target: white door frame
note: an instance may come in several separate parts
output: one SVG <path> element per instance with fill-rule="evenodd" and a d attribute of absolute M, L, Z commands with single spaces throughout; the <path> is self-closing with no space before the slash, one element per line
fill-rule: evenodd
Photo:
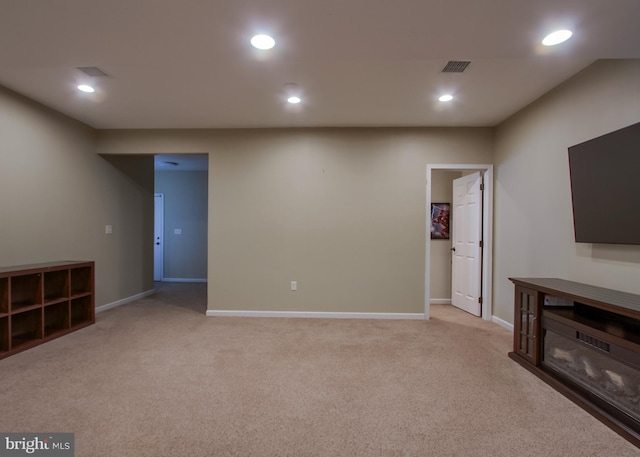
<path fill-rule="evenodd" d="M 492 320 L 492 264 L 493 202 L 493 165 L 489 164 L 427 164 L 426 177 L 426 225 L 425 230 L 426 242 L 425 265 L 425 319 L 430 319 L 430 264 L 431 242 L 429 234 L 431 221 L 430 219 L 432 170 L 458 171 L 484 171 L 483 216 L 483 229 L 482 290 L 482 318 L 486 320 Z"/>

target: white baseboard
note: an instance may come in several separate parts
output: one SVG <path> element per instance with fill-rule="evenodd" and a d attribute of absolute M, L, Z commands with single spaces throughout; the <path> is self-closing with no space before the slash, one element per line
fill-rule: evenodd
<path fill-rule="evenodd" d="M 506 321 L 495 316 L 492 316 L 491 321 L 492 319 L 492 322 L 496 323 L 501 326 L 512 332 L 514 331 L 514 329 L 513 325 Z"/>
<path fill-rule="evenodd" d="M 264 311 L 220 310 L 207 310 L 206 315 L 209 317 L 269 317 L 292 318 L 320 318 L 351 319 L 385 319 L 408 320 L 425 320 L 425 313 L 378 313 L 356 312 L 309 312 L 287 311 Z"/>
<path fill-rule="evenodd" d="M 208 279 L 200 278 L 164 278 L 160 281 L 165 282 L 170 282 L 201 283 L 206 283 Z"/>
<path fill-rule="evenodd" d="M 450 298 L 447 298 L 443 299 L 430 299 L 430 304 L 434 304 L 449 305 L 451 304 L 451 300 Z"/>
<path fill-rule="evenodd" d="M 152 289 L 147 291 L 110 303 L 95 308 L 96 314 L 125 304 L 136 300 L 153 294 L 156 292 L 155 289 Z"/>

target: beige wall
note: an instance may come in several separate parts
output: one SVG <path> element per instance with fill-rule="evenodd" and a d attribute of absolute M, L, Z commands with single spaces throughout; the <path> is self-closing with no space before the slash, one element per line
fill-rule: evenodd
<path fill-rule="evenodd" d="M 495 163 L 494 315 L 512 323 L 513 289 L 508 276 L 558 276 L 640 294 L 640 247 L 579 244 L 573 242 L 567 147 L 633 123 L 640 121 L 640 60 L 597 62 L 499 126 L 494 140 L 494 129 L 354 129 L 95 131 L 6 90 L 0 88 L 0 146 L 3 162 L 0 172 L 0 260 L 3 266 L 61 259 L 96 260 L 97 305 L 106 304 L 152 289 L 153 180 L 152 153 L 208 153 L 210 158 L 208 218 L 209 309 L 394 312 L 424 312 L 424 254 L 426 238 L 425 173 L 426 163 Z M 299 282 L 298 292 L 288 291 L 291 279 Z M 113 236 L 104 235 L 105 224 L 114 226 Z M 435 281 L 432 297 L 445 281 Z"/>
<path fill-rule="evenodd" d="M 495 239 L 494 266 L 494 316 L 513 322 L 513 287 L 507 277 L 558 277 L 640 294 L 640 246 L 626 246 L 579 244 L 574 243 L 567 147 L 640 121 L 640 60 L 599 61 L 549 93 L 497 128 L 495 160 Z"/>
<path fill-rule="evenodd" d="M 98 132 L 98 152 L 109 154 L 209 153 L 209 252 L 208 269 L 209 309 L 227 310 L 327 311 L 423 313 L 424 307 L 426 220 L 426 163 L 492 163 L 493 130 L 488 128 L 425 129 L 348 129 L 105 131 Z M 298 281 L 298 292 L 289 291 L 291 280 Z"/>
<path fill-rule="evenodd" d="M 149 244 L 145 224 L 149 194 L 148 183 L 141 182 L 135 172 L 124 163 L 119 164 L 126 172 L 95 155 L 95 134 L 94 130 L 39 105 L 0 87 L 0 154 L 2 161 L 0 168 L 0 260 L 2 267 L 60 260 L 94 260 L 96 264 L 96 305 L 103 305 L 153 288 L 152 276 L 145 243 Z M 106 224 L 113 225 L 113 235 L 105 235 Z"/>

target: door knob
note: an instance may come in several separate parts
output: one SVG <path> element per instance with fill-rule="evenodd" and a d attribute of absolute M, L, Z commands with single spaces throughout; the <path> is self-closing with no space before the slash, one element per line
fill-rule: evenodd
<path fill-rule="evenodd" d="M 456 251 L 456 250 L 455 246 L 450 249 L 454 252 Z"/>

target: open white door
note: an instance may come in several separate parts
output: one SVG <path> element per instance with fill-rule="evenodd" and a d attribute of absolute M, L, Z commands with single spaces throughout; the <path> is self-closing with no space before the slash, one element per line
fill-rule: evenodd
<path fill-rule="evenodd" d="M 154 271 L 154 281 L 162 281 L 163 277 L 163 264 L 164 266 L 163 257 L 164 252 L 163 249 L 163 244 L 164 198 L 164 194 L 154 194 Z"/>
<path fill-rule="evenodd" d="M 481 316 L 481 309 L 482 247 L 482 192 L 481 188 L 482 177 L 479 171 L 469 175 L 453 180 L 452 241 L 452 304 L 457 307 L 474 315 Z"/>

